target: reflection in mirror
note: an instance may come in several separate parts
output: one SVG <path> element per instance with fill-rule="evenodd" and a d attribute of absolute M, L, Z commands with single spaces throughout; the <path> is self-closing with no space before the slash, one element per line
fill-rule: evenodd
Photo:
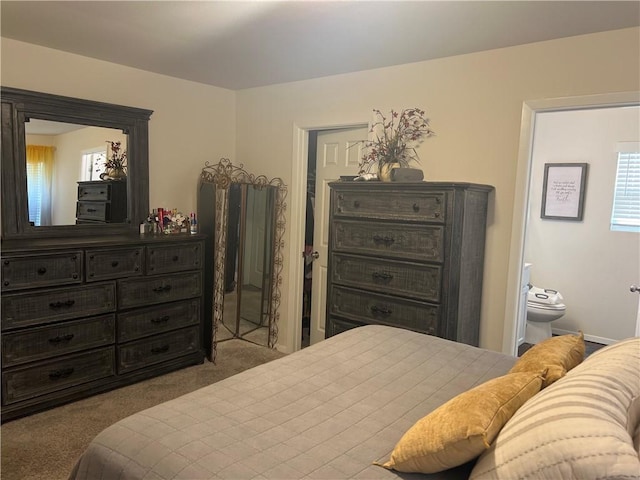
<path fill-rule="evenodd" d="M 27 186 L 27 200 L 29 212 L 29 222 L 34 226 L 71 225 L 76 224 L 76 203 L 78 199 L 78 182 L 89 181 L 101 181 L 100 175 L 105 173 L 105 163 L 107 159 L 107 141 L 120 141 L 123 150 L 127 150 L 127 135 L 118 129 L 92 126 L 31 118 L 25 121 L 25 131 Z"/>
<path fill-rule="evenodd" d="M 229 160 L 223 158 L 218 165 L 206 165 L 201 174 L 198 203 L 199 224 L 202 232 L 210 225 L 213 238 L 206 261 L 213 264 L 213 273 L 210 285 L 214 308 L 211 316 L 207 317 L 211 322 L 211 357 L 215 358 L 215 346 L 217 342 L 237 338 L 274 348 L 277 340 L 277 326 L 282 264 L 281 248 L 284 231 L 284 215 L 286 188 L 280 178 L 270 180 L 263 176 L 256 177 L 239 167 L 233 166 Z"/>
<path fill-rule="evenodd" d="M 139 224 L 149 215 L 148 146 L 148 130 L 151 110 L 1 86 L 0 91 L 2 118 L 1 166 L 2 200 L 0 207 L 2 219 L 1 226 L 3 242 L 24 239 L 38 239 L 138 234 Z M 93 138 L 92 142 L 76 141 L 80 148 L 71 155 L 77 158 L 84 151 L 99 148 L 102 152 L 108 141 L 119 141 L 127 151 L 126 181 L 114 180 L 109 183 L 100 181 L 93 187 L 100 195 L 100 199 L 92 198 L 87 194 L 82 198 L 86 205 L 89 201 L 101 202 L 103 215 L 98 215 L 98 208 L 93 212 L 79 210 L 81 221 L 75 222 L 76 202 L 81 188 L 77 183 L 82 177 L 82 163 L 74 161 L 67 164 L 66 156 L 55 169 L 65 172 L 51 179 L 49 202 L 44 202 L 45 220 L 28 215 L 36 200 L 27 196 L 27 141 L 47 148 L 49 154 L 61 155 L 73 141 L 69 140 L 85 128 Z M 62 139 L 44 141 L 42 135 L 54 136 L 49 128 L 39 131 L 34 128 L 42 121 L 66 124 L 75 130 L 60 134 Z M 111 210 L 111 186 L 123 193 L 117 194 L 119 215 L 107 215 Z M 34 182 L 29 174 L 29 184 Z"/>

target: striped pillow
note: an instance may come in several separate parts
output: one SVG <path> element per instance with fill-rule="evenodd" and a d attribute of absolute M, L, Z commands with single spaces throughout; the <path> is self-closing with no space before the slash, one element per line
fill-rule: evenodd
<path fill-rule="evenodd" d="M 581 480 L 619 478 L 640 478 L 640 461 L 638 452 L 634 447 L 634 437 L 637 437 L 640 420 L 640 338 L 632 338 L 604 348 L 591 356 L 561 379 L 535 396 L 519 409 L 500 432 L 491 448 L 481 455 L 472 472 L 470 479 L 565 478 L 577 478 Z"/>

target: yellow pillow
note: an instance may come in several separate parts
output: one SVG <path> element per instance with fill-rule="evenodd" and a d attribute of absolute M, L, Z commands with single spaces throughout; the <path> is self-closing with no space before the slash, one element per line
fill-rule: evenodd
<path fill-rule="evenodd" d="M 526 401 L 540 391 L 544 376 L 539 372 L 524 372 L 522 373 L 510 374 L 490 380 L 453 398 L 414 424 L 403 436 L 395 447 L 388 462 L 376 465 L 402 472 L 434 473 L 460 465 L 475 458 L 485 451 L 507 421 Z"/>
<path fill-rule="evenodd" d="M 520 357 L 509 373 L 514 373 L 530 371 L 537 372 L 547 369 L 547 373 L 545 377 L 544 388 L 561 378 L 570 370 L 578 365 L 583 361 L 585 352 L 584 336 L 582 332 L 577 335 L 569 335 L 555 336 L 547 339 L 533 346 Z"/>

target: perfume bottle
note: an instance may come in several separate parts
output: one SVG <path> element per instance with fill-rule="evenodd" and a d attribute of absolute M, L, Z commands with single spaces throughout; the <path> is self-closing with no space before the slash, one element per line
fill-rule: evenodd
<path fill-rule="evenodd" d="M 198 231 L 197 224 L 196 214 L 195 213 L 191 213 L 190 216 L 190 233 L 193 234 L 197 234 Z"/>

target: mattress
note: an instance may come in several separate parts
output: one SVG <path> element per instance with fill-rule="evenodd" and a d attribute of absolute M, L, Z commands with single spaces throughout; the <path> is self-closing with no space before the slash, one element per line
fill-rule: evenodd
<path fill-rule="evenodd" d="M 251 369 L 183 396 L 135 414 L 114 424 L 98 434 L 78 461 L 70 478 L 79 479 L 318 479 L 467 478 L 471 465 L 432 475 L 402 474 L 373 465 L 373 461 L 386 461 L 398 440 L 413 423 L 456 395 L 492 378 L 505 374 L 515 362 L 514 357 L 398 328 L 382 326 L 363 326 L 340 334 L 297 352 Z"/>

